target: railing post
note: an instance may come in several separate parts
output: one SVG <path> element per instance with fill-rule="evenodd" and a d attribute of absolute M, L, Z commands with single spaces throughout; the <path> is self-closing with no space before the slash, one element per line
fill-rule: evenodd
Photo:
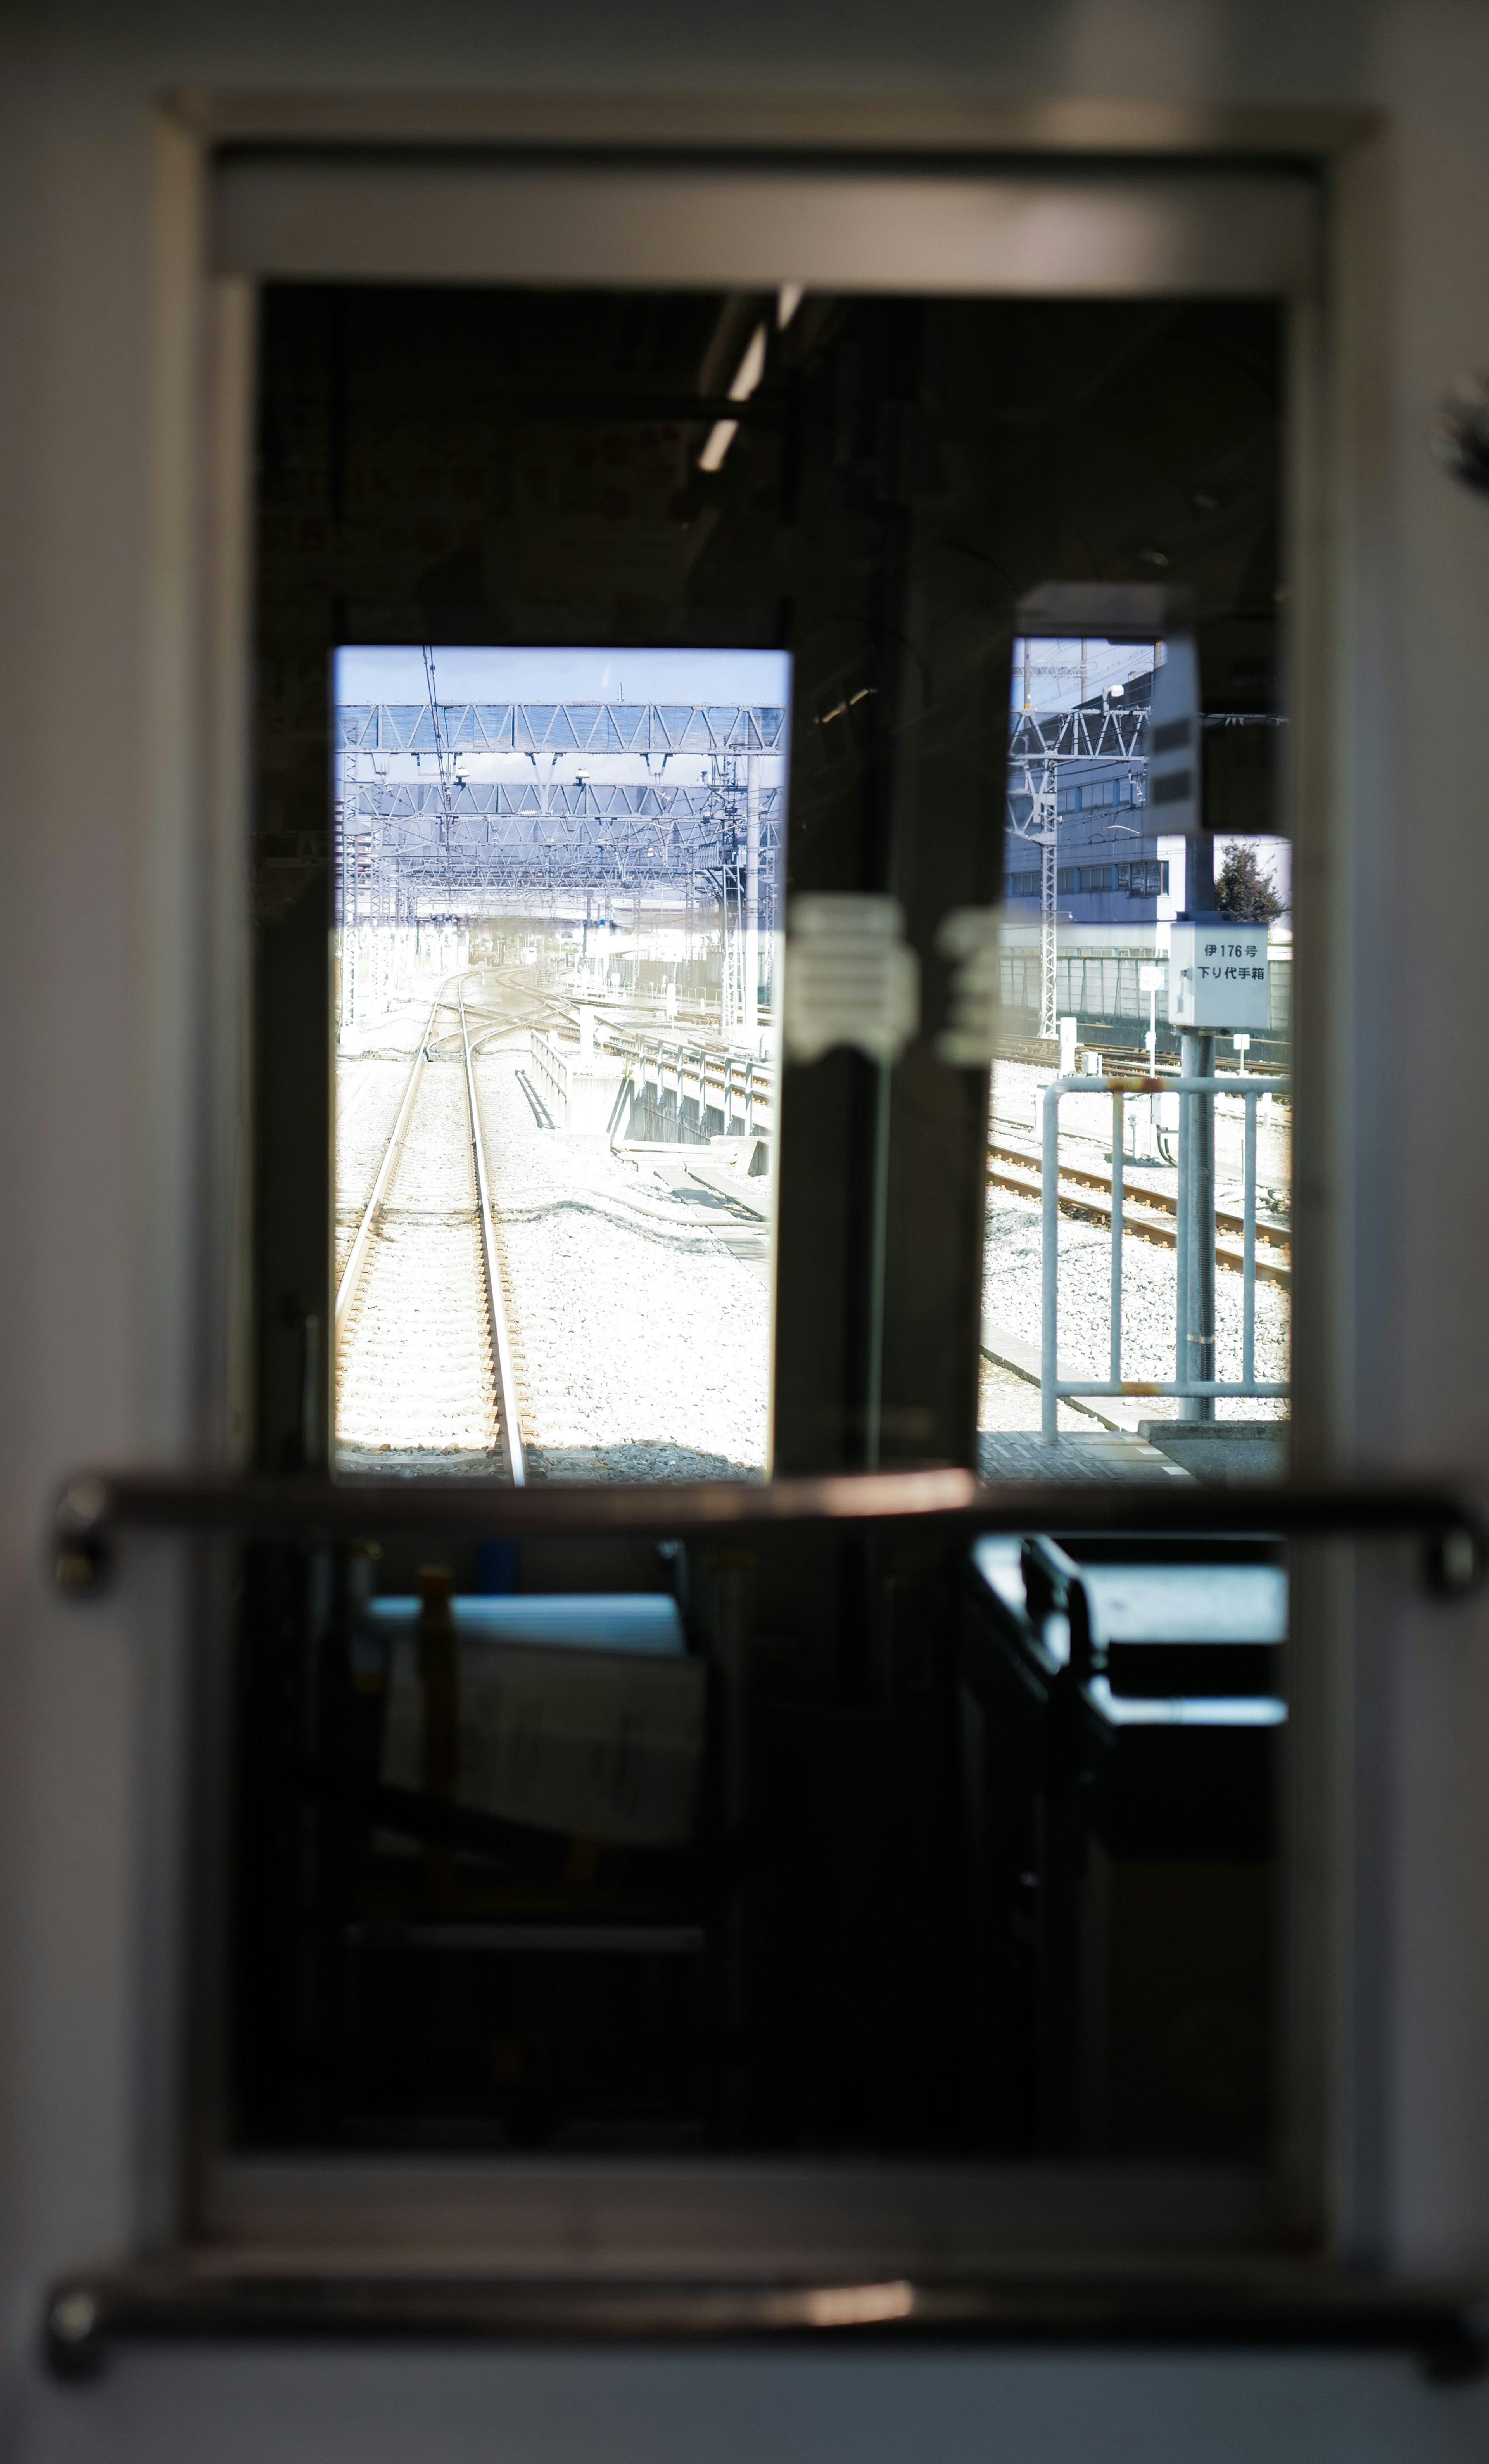
<path fill-rule="evenodd" d="M 1044 1442 L 1054 1442 L 1058 1435 L 1058 1245 L 1059 1111 L 1062 1084 L 1059 1078 L 1044 1090 L 1041 1179 L 1041 1361 L 1040 1365 L 1041 1436 Z"/>
<path fill-rule="evenodd" d="M 1257 1161 L 1259 1096 L 1278 1088 L 1243 1081 L 1236 1089 L 1242 1099 L 1245 1130 L 1242 1276 L 1243 1305 L 1241 1377 L 1220 1381 L 1213 1358 L 1194 1366 L 1193 1351 L 1200 1342 L 1213 1356 L 1215 1342 L 1214 1107 L 1219 1095 L 1228 1091 L 1211 1068 L 1202 1072 L 1188 1067 L 1175 1088 L 1180 1103 L 1179 1181 L 1175 1228 L 1176 1360 L 1172 1378 L 1128 1390 L 1172 1397 L 1182 1407 L 1183 1419 L 1214 1420 L 1218 1391 L 1229 1397 L 1285 1397 L 1292 1391 L 1287 1381 L 1256 1379 Z M 1058 1359 L 1059 1096 L 1063 1092 L 1093 1091 L 1089 1080 L 1059 1079 L 1045 1091 L 1041 1156 L 1041 1435 L 1056 1434 L 1061 1385 Z M 1065 1380 L 1062 1392 L 1077 1398 L 1122 1393 L 1122 1220 L 1125 1203 L 1125 1159 L 1122 1147 L 1124 1096 L 1105 1078 L 1097 1086 L 1113 1096 L 1110 1362 L 1107 1379 Z M 1194 1105 L 1204 1106 L 1210 1140 L 1202 1138 Z"/>
<path fill-rule="evenodd" d="M 1197 1366 L 1190 1373 L 1199 1380 L 1212 1381 L 1216 1377 L 1215 1341 L 1215 1095 L 1211 1090 L 1195 1098 L 1195 1142 L 1192 1172 L 1193 1218 L 1193 1261 L 1191 1288 L 1192 1340 L 1198 1355 Z M 1197 1076 L 1214 1078 L 1216 1037 L 1211 1032 L 1198 1037 Z M 1217 1415 L 1214 1397 L 1197 1397 L 1196 1419 L 1212 1423 Z"/>
<path fill-rule="evenodd" d="M 1119 1385 L 1122 1378 L 1122 1303 L 1125 1100 L 1121 1090 L 1112 1089 L 1111 1194 L 1110 1379 Z"/>
<path fill-rule="evenodd" d="M 1257 1136 L 1258 1125 L 1257 1093 L 1248 1089 L 1243 1094 L 1244 1175 L 1243 1223 L 1243 1317 L 1242 1383 L 1249 1386 L 1254 1382 L 1254 1348 L 1255 1327 Z"/>
<path fill-rule="evenodd" d="M 1177 1228 L 1178 1286 L 1176 1376 L 1181 1385 L 1214 1378 L 1215 1271 L 1214 1095 L 1182 1094 Z M 1185 1029 L 1181 1036 L 1181 1079 L 1209 1078 L 1214 1070 L 1215 1035 Z M 1214 1397 L 1196 1395 L 1180 1397 L 1181 1419 L 1210 1421 L 1215 1417 Z"/>
<path fill-rule="evenodd" d="M 1182 1384 L 1190 1375 L 1189 1347 L 1189 1282 L 1190 1249 L 1189 1233 L 1190 1210 L 1191 1119 L 1189 1095 L 1178 1094 L 1178 1151 L 1175 1202 L 1175 1381 Z M 1184 1056 L 1185 1039 L 1181 1039 L 1181 1080 L 1186 1070 Z M 1181 1403 L 1179 1417 L 1187 1417 Z"/>

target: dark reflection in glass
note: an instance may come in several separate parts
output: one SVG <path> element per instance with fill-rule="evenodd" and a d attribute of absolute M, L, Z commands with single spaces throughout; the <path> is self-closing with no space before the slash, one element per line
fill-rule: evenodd
<path fill-rule="evenodd" d="M 1186 899 L 1242 938 L 1261 869 L 1281 885 L 1279 721 L 1280 324 L 1267 305 L 319 290 L 267 295 L 262 345 L 256 897 L 256 1446 L 272 1469 L 328 1460 L 339 1232 L 331 1175 L 334 1020 L 345 1073 L 370 1052 L 360 857 L 329 815 L 336 651 L 432 652 L 436 684 L 453 654 L 616 656 L 712 654 L 770 662 L 790 685 L 731 693 L 734 708 L 790 710 L 784 1007 L 790 1014 L 794 900 L 859 900 L 898 951 L 895 1032 L 843 1034 L 786 1058 L 770 1090 L 775 1293 L 771 1458 L 777 1472 L 940 1462 L 1178 1485 L 1244 1476 L 1278 1436 L 1204 1413 L 1144 1437 L 1133 1410 L 1040 1434 L 1039 1312 L 1023 1308 L 988 1183 L 999 1142 L 1025 1147 L 1007 1217 L 1039 1231 L 1035 1125 L 1012 1074 L 1060 1067 L 1060 1017 L 1085 1047 L 1171 1062 L 1156 934 L 1179 859 L 1150 820 L 1136 745 L 1060 778 L 1054 896 L 1096 941 L 1065 941 L 1050 1051 L 1016 925 L 1042 866 L 1009 770 L 1029 643 L 1032 715 L 1151 692 L 1157 641 L 1193 643 L 1211 837 L 1186 841 Z M 1104 1546 L 1033 1517 L 1019 1542 L 951 1551 L 888 1530 L 760 1536 L 748 1551 L 596 1539 L 367 1552 L 255 1548 L 243 1569 L 236 1663 L 230 2112 L 244 2148 L 1144 2158 L 1251 2164 L 1269 2142 L 1277 1762 L 1285 1740 L 1285 1573 L 1270 1544 Z M 582 1060 L 594 933 L 625 913 L 404 915 L 455 1006 L 430 1027 L 458 1116 L 471 1008 L 558 1001 Z M 1236 1061 L 1273 1089 L 1256 1138 L 1257 1245 L 1286 1218 L 1284 916 L 1263 921 L 1277 1011 L 1245 1049 L 1213 1049 L 1209 1202 L 1232 1239 Z M 1049 584 L 1152 590 L 1170 611 L 1140 649 L 1116 623 L 1038 635 L 1019 608 Z M 676 976 L 678 1014 L 697 997 L 719 1045 L 749 1030 L 750 964 L 721 932 L 718 978 Z M 515 1011 L 510 1087 L 539 1144 L 558 1101 Z M 1003 1007 L 980 1042 L 956 1013 L 958 968 L 992 954 Z M 657 1292 L 620 1281 L 605 1305 L 658 1357 L 672 1335 Z M 476 1481 L 515 1476 L 500 1420 L 449 1440 Z M 708 1442 L 676 1421 L 643 1433 L 758 1470 L 766 1442 Z M 593 1035 L 614 994 L 668 1009 L 668 975 L 612 983 L 608 947 Z M 692 1083 L 642 1068 L 636 1101 L 653 1127 Z M 1101 1192 L 1083 1183 L 1057 1227 L 1101 1247 Z M 359 807 L 384 795 L 358 691 Z M 553 1364 L 581 1318 L 555 1264 Z M 537 1328 L 531 1280 L 512 1308 L 514 1347 Z M 1134 1239 L 1126 1337 L 1143 1356 Z M 991 1357 L 995 1325 L 1026 1347 L 1011 1366 Z M 1139 1133 L 1169 1140 L 1162 1095 Z M 1257 1377 L 1273 1358 L 1258 1301 Z"/>

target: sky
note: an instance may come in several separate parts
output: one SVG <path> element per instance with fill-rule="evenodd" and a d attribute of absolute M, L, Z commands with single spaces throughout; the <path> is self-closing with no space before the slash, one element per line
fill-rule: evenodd
<path fill-rule="evenodd" d="M 435 686 L 441 704 L 521 700 L 539 702 L 617 700 L 784 707 L 789 701 L 791 660 L 783 651 L 729 649 L 468 647 L 434 646 Z M 422 647 L 411 646 L 343 646 L 336 654 L 336 696 L 338 703 L 424 702 L 428 696 Z M 1081 642 L 1042 639 L 1033 644 L 1033 705 L 1046 711 L 1073 706 L 1081 697 Z M 1092 639 L 1085 644 L 1087 695 L 1150 669 L 1151 646 Z M 1011 684 L 1013 706 L 1021 707 L 1023 695 L 1022 644 L 1016 644 Z"/>
<path fill-rule="evenodd" d="M 440 704 L 519 700 L 541 702 L 617 700 L 777 708 L 788 705 L 791 661 L 785 652 L 744 649 L 636 649 L 434 646 L 435 687 Z M 429 697 L 421 646 L 346 646 L 336 653 L 335 687 L 338 704 L 425 702 Z"/>
<path fill-rule="evenodd" d="M 1075 707 L 1082 699 L 1081 639 L 1041 638 L 1031 641 L 1031 704 L 1035 710 L 1051 711 Z M 1088 698 L 1113 684 L 1149 672 L 1153 665 L 1153 647 L 1148 643 L 1117 642 L 1092 638 L 1085 641 L 1086 666 L 1085 693 Z M 1011 706 L 1016 709 L 1023 708 L 1023 641 L 1015 642 L 1011 685 Z"/>

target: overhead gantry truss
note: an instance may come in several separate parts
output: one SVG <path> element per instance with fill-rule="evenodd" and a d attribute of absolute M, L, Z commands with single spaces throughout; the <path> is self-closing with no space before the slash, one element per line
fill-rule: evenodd
<path fill-rule="evenodd" d="M 633 891 L 668 883 L 710 901 L 726 893 L 742 859 L 748 794 L 753 780 L 758 801 L 760 890 L 773 908 L 786 798 L 786 714 L 781 708 L 616 703 L 359 704 L 337 709 L 336 764 L 346 911 L 361 907 L 364 890 L 385 914 L 390 891 Z"/>
<path fill-rule="evenodd" d="M 678 755 L 754 751 L 784 753 L 786 733 L 784 709 L 722 705 L 634 703 L 602 702 L 439 704 L 439 720 L 451 759 L 488 752 L 642 754 L 660 762 Z M 434 708 L 427 702 L 408 704 L 344 704 L 336 713 L 338 749 L 370 758 L 410 753 L 434 760 L 438 751 Z"/>
<path fill-rule="evenodd" d="M 1127 762 L 1134 781 L 1147 771 L 1149 709 L 1144 705 L 1126 706 L 1105 700 L 1058 711 L 1014 713 L 1010 727 L 1007 818 L 1010 836 L 1039 849 L 1040 861 L 1040 1037 L 1052 1041 L 1057 1033 L 1057 910 L 1059 811 L 1062 772 L 1074 764 L 1109 773 L 1110 765 Z"/>
<path fill-rule="evenodd" d="M 1050 759 L 1130 760 L 1147 759 L 1148 708 L 1134 706 L 1084 704 L 1075 708 L 1049 712 L 1016 712 L 1011 722 L 1009 759 L 1012 766 Z"/>
<path fill-rule="evenodd" d="M 1102 773 L 1114 764 L 1128 764 L 1128 775 L 1139 782 L 1146 779 L 1148 757 L 1148 708 L 1086 703 L 1071 710 L 1015 712 L 1011 717 L 1008 781 L 1008 824 L 1015 836 L 1039 839 L 1044 825 L 1038 813 L 1040 799 L 1056 797 L 1057 782 L 1069 783 L 1072 764 L 1084 765 L 1075 775 L 1082 780 L 1087 763 Z"/>

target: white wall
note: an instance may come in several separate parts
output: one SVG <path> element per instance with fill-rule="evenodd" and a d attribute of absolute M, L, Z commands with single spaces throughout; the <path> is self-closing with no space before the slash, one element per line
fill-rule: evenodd
<path fill-rule="evenodd" d="M 119 2459 L 202 2458 L 211 2464 L 1272 2464 L 1272 2458 L 1348 2458 L 1348 2464 L 1456 2464 L 1473 2452 L 1482 2409 L 1472 2390 L 1428 2391 L 1402 2362 L 953 2355 L 842 2362 L 821 2357 L 515 2353 L 238 2353 L 123 2354 L 99 2382 L 78 2387 L 28 2387 L 17 2409 L 18 2450 L 30 2464 L 119 2464 Z"/>
<path fill-rule="evenodd" d="M 1369 273 L 1387 333 L 1387 387 L 1362 410 L 1350 543 L 1356 848 L 1340 888 L 1358 954 L 1350 1031 L 1362 1085 L 1357 1199 L 1367 1226 L 1347 1346 L 1355 1442 L 1370 1461 L 1489 1473 L 1489 1336 L 1479 1227 L 1489 1219 L 1489 1144 L 1480 1133 L 1481 713 L 1489 666 L 1489 509 L 1445 480 L 1424 450 L 1427 410 L 1456 368 L 1489 361 L 1489 11 L 1465 0 L 810 0 L 706 11 L 667 0 L 391 7 L 383 0 L 9 6 L 0 14 L 0 682 L 8 763 L 0 970 L 6 1168 L 0 1235 L 0 2300 L 18 2453 L 338 2453 L 354 2419 L 360 2453 L 663 2454 L 789 2454 L 784 2423 L 817 2416 L 786 2379 L 632 2365 L 617 2414 L 603 2374 L 496 2359 L 452 2368 L 297 2355 L 205 2381 L 200 2361 L 132 2361 L 92 2392 L 42 2390 L 27 2356 L 47 2271 L 130 2241 L 149 2203 L 158 2060 L 137 2061 L 146 1948 L 168 1939 L 170 1911 L 142 1891 L 140 1843 L 166 1798 L 146 1593 L 79 1615 L 49 1602 L 37 1546 L 46 1504 L 64 1466 L 186 1446 L 191 1297 L 191 978 L 167 920 L 190 894 L 177 803 L 146 794 L 152 695 L 172 653 L 171 616 L 150 605 L 151 101 L 164 87 L 821 91 L 1374 105 L 1390 120 L 1379 251 Z M 1361 1943 L 1366 2035 L 1356 2112 L 1363 2236 L 1419 2265 L 1457 2266 L 1489 2252 L 1489 1661 L 1483 1611 L 1430 1612 L 1372 1575 L 1364 1736 L 1384 1778 L 1386 1814 L 1369 1845 L 1385 1901 Z M 919 2454 L 942 2406 L 937 2453 L 1359 2455 L 1447 2451 L 1479 2415 L 1397 2371 L 981 2363 L 901 2378 L 841 2374 L 812 2453 Z"/>

